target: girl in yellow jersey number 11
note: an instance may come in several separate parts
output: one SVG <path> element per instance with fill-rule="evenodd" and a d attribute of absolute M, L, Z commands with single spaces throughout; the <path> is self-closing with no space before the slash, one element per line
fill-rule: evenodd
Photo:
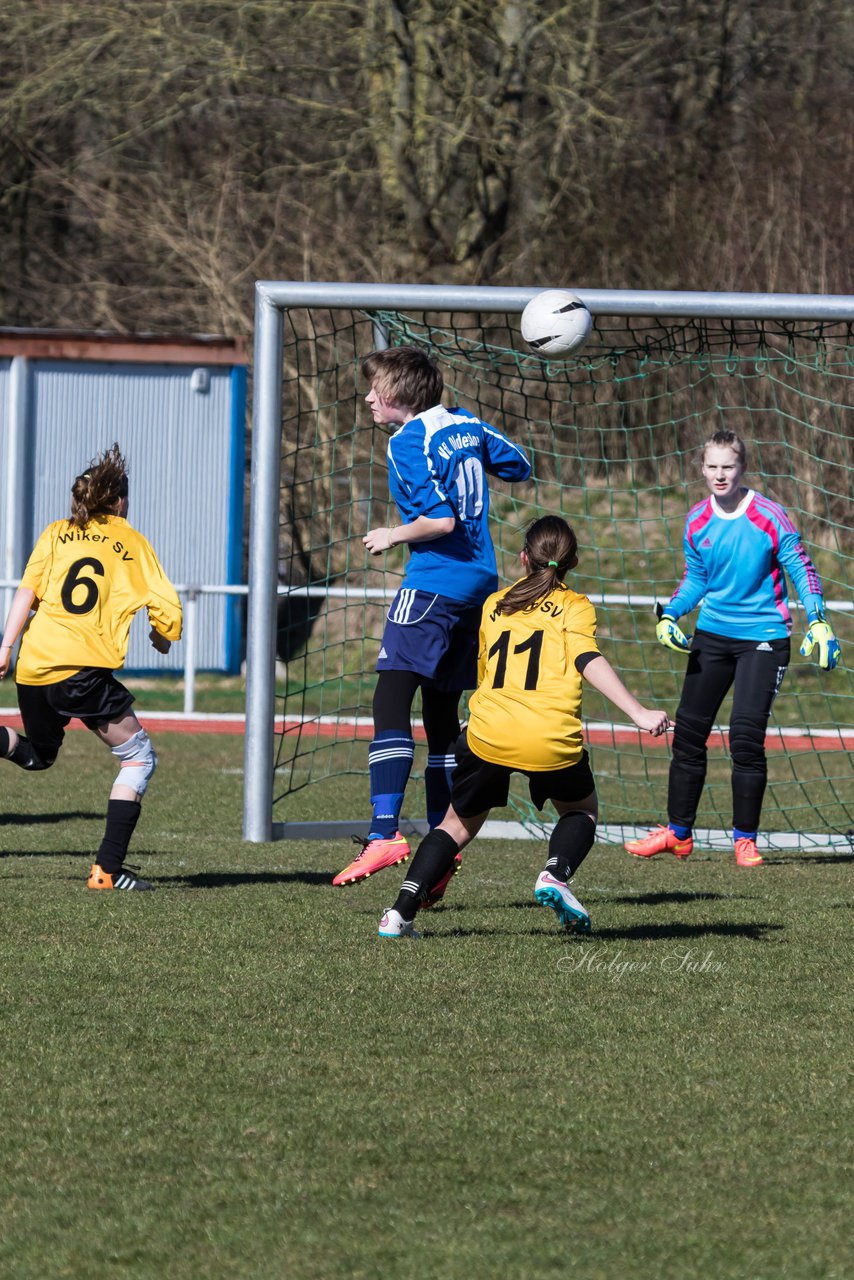
<path fill-rule="evenodd" d="M 384 913 L 378 930 L 381 937 L 413 936 L 413 921 L 419 908 L 430 905 L 430 889 L 452 870 L 457 854 L 478 833 L 492 808 L 507 805 L 510 776 L 517 771 L 527 777 L 531 800 L 539 810 L 550 800 L 559 816 L 549 840 L 548 860 L 533 889 L 536 901 L 553 909 L 564 926 L 580 933 L 590 930 L 590 917 L 567 884 L 594 843 L 598 810 L 595 785 L 582 735 L 581 706 L 583 680 L 595 687 L 642 730 L 657 738 L 671 726 L 666 712 L 642 707 L 598 649 L 595 611 L 588 598 L 566 587 L 563 579 L 577 564 L 577 540 L 570 526 L 560 517 L 548 516 L 536 521 L 528 531 L 521 557 L 526 574 L 512 586 L 487 598 L 481 619 L 477 689 L 469 703 L 469 723 L 457 742 L 450 806 L 442 822 L 421 842 L 395 905 Z"/>

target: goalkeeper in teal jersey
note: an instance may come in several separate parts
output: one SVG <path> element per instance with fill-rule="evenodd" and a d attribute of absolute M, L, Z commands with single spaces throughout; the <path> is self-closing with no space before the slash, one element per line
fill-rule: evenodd
<path fill-rule="evenodd" d="M 820 667 L 831 671 L 837 664 L 841 649 L 825 616 L 821 581 L 786 511 L 778 504 L 741 484 L 746 464 L 745 444 L 733 431 L 719 431 L 705 443 L 702 471 L 711 495 L 688 512 L 684 533 L 685 570 L 683 579 L 660 614 L 656 637 L 666 648 L 690 653 L 680 703 L 676 714 L 668 795 L 668 824 L 625 846 L 635 856 L 649 858 L 666 850 L 683 859 L 693 850 L 692 831 L 706 775 L 708 738 L 725 694 L 734 686 L 729 738 L 732 767 L 733 835 L 737 865 L 747 868 L 763 865 L 755 843 L 767 778 L 765 736 L 771 708 L 789 663 L 792 624 L 784 572 L 789 575 L 807 612 L 808 630 L 799 652 L 807 657 L 817 649 Z M 701 604 L 693 640 L 682 632 L 677 620 Z"/>

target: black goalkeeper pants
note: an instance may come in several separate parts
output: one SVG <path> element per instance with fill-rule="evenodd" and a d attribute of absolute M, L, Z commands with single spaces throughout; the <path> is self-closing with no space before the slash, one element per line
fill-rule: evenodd
<path fill-rule="evenodd" d="M 707 740 L 725 696 L 732 686 L 733 699 L 729 730 L 729 744 L 732 763 L 733 826 L 745 832 L 757 831 L 767 779 L 765 737 L 772 704 L 780 687 L 790 659 L 790 639 L 763 641 L 734 639 L 698 630 L 693 637 L 680 703 L 676 712 L 668 795 L 668 820 L 686 828 L 694 825 L 707 771 Z"/>

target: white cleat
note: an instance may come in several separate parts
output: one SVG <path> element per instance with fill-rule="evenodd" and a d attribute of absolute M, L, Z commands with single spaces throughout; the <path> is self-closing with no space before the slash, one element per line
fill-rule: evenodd
<path fill-rule="evenodd" d="M 388 908 L 384 911 L 379 925 L 378 936 L 385 938 L 407 938 L 418 939 L 421 935 L 414 930 L 414 922 L 405 920 L 400 913 L 392 908 Z"/>
<path fill-rule="evenodd" d="M 581 933 L 590 932 L 591 926 L 590 916 L 585 908 L 575 897 L 567 884 L 556 879 L 549 872 L 544 870 L 537 879 L 534 890 L 535 899 L 542 905 L 551 907 L 555 911 L 563 925 L 569 930 Z"/>

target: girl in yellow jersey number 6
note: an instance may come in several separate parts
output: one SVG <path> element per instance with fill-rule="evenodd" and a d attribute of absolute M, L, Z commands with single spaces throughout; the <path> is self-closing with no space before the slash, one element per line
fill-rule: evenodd
<path fill-rule="evenodd" d="M 570 526 L 560 517 L 546 516 L 529 528 L 521 558 L 527 574 L 507 590 L 494 593 L 484 603 L 480 633 L 478 686 L 469 704 L 469 724 L 457 742 L 450 806 L 442 822 L 421 843 L 394 907 L 385 911 L 378 930 L 381 937 L 413 936 L 413 921 L 419 908 L 429 904 L 430 889 L 452 868 L 457 853 L 475 837 L 493 807 L 506 805 L 511 774 L 519 771 L 527 777 L 532 802 L 541 810 L 550 799 L 559 816 L 549 840 L 547 864 L 534 885 L 535 900 L 554 909 L 563 926 L 585 933 L 590 927 L 589 915 L 567 885 L 594 842 L 598 810 L 594 779 L 582 738 L 581 707 L 583 678 L 630 718 L 638 728 L 658 737 L 671 725 L 665 712 L 642 707 L 597 648 L 595 611 L 589 600 L 564 585 L 565 575 L 577 565 L 577 540 Z"/>
<path fill-rule="evenodd" d="M 16 671 L 16 687 L 24 734 L 0 726 L 0 756 L 29 771 L 42 771 L 54 765 L 71 717 L 80 719 L 118 758 L 119 771 L 109 796 L 105 834 L 88 879 L 88 889 L 148 890 L 155 887 L 124 866 L 128 846 L 140 813 L 142 798 L 157 762 L 150 740 L 131 709 L 134 697 L 112 674 L 124 662 L 132 616 L 146 606 L 151 627 L 150 642 L 162 654 L 181 636 L 182 612 L 179 600 L 148 541 L 127 522 L 128 484 L 125 461 L 116 443 L 73 481 L 70 518 L 51 523 L 39 537 L 11 606 L 0 646 L 0 680 L 10 672 L 12 649 L 23 630 Z"/>

